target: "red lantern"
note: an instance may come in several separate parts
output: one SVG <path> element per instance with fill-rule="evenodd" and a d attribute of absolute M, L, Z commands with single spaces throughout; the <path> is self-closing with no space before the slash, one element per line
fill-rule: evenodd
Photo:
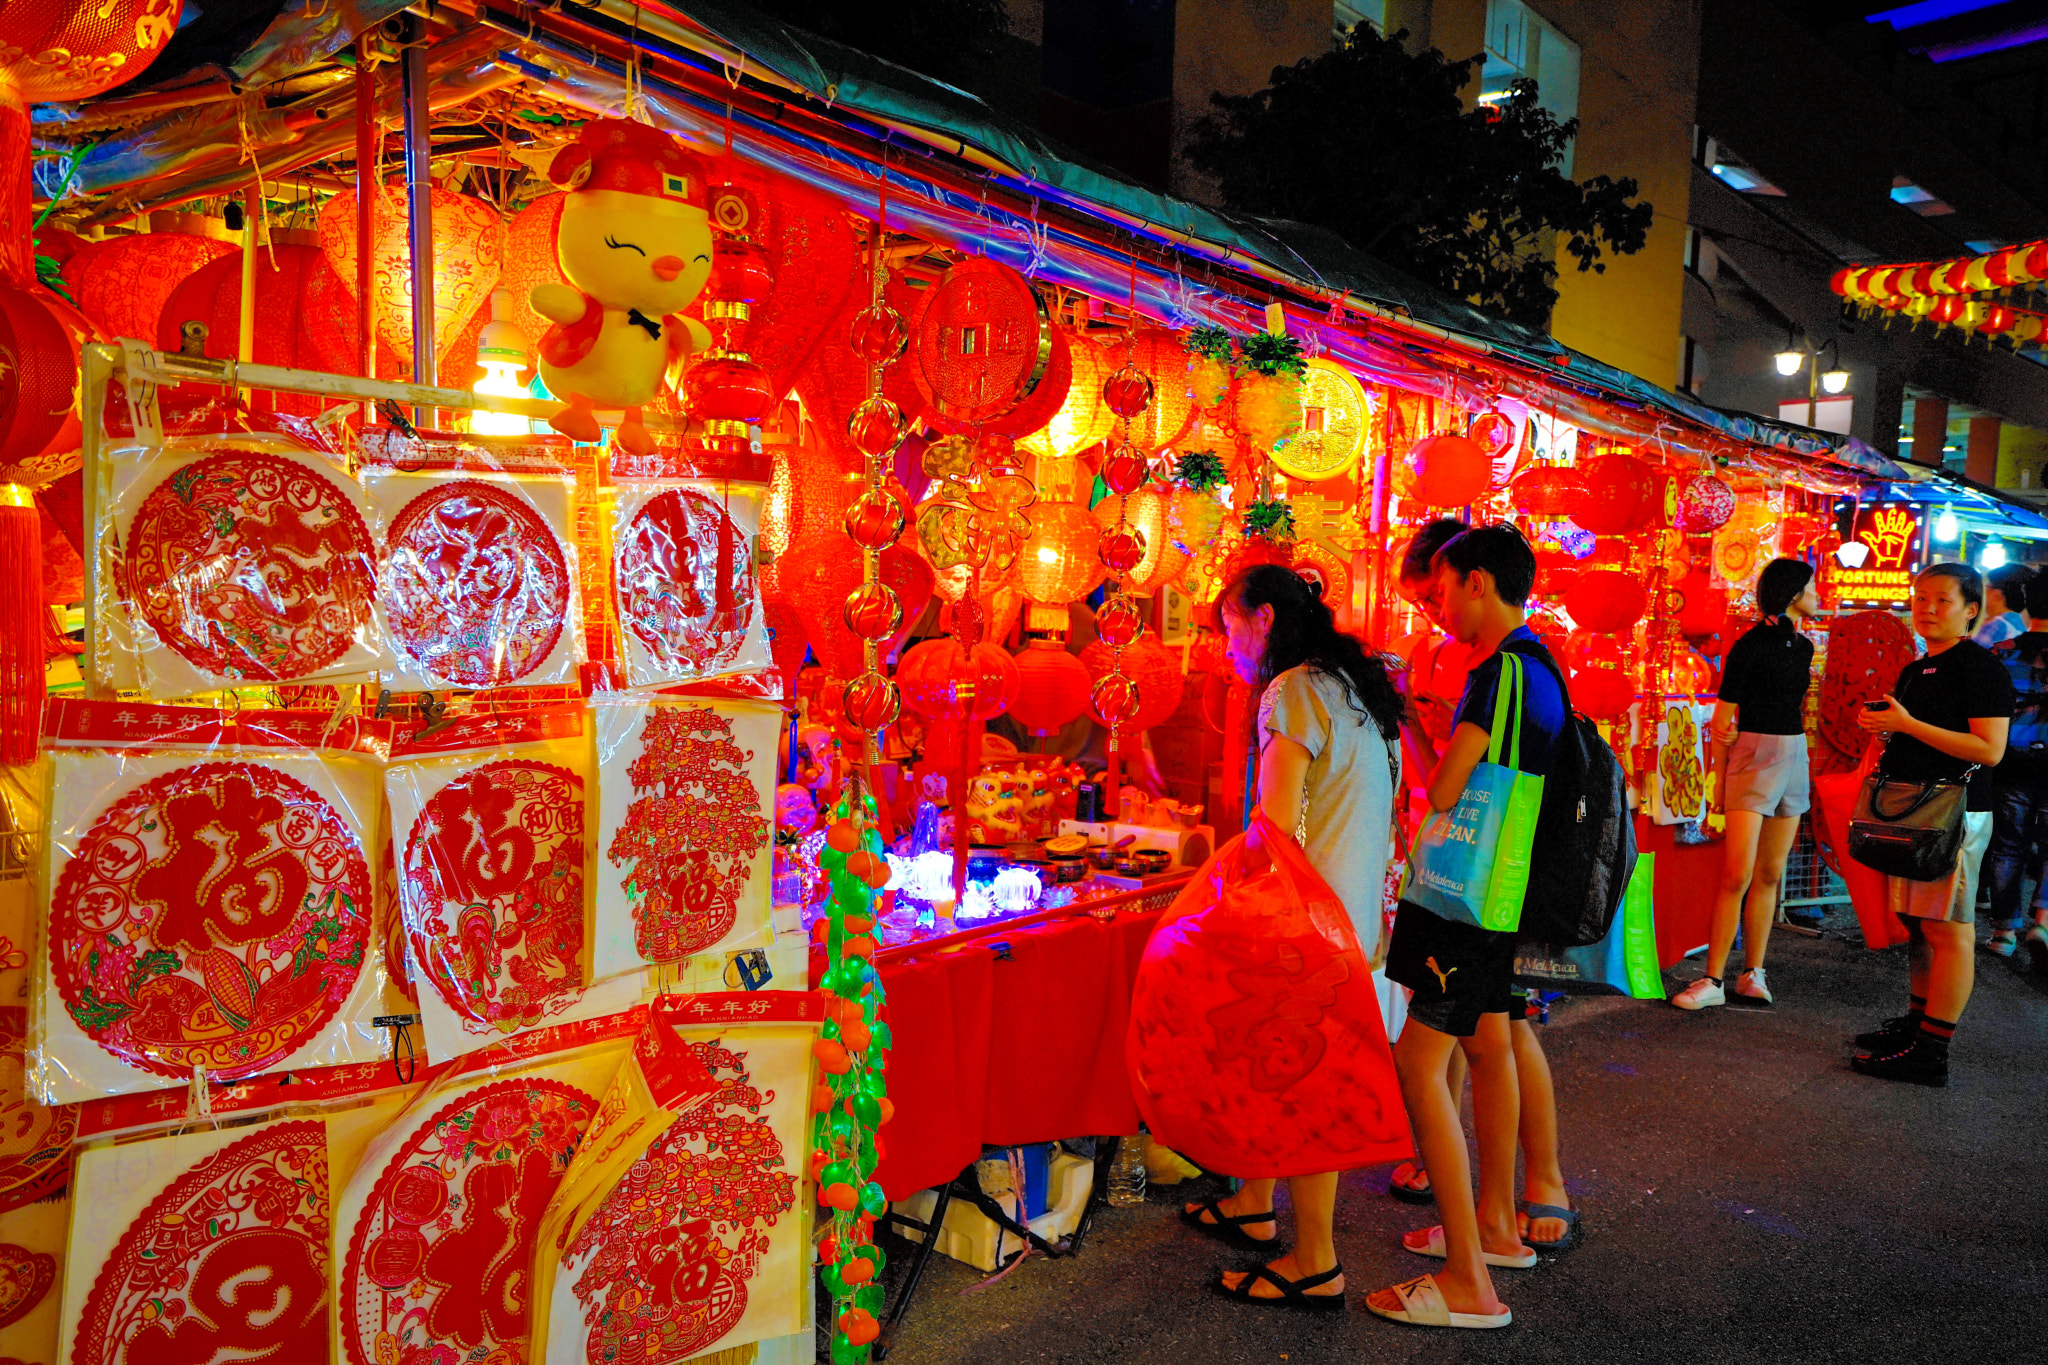
<path fill-rule="evenodd" d="M 1611 719 L 1621 714 L 1634 701 L 1635 693 L 1633 684 L 1626 673 L 1617 668 L 1589 667 L 1573 674 L 1571 682 L 1571 701 L 1577 709 L 1596 719 Z"/>
<path fill-rule="evenodd" d="M 1492 461 L 1485 449 L 1477 442 L 1462 436 L 1446 434 L 1424 438 L 1410 450 L 1407 461 L 1414 475 L 1417 495 L 1425 504 L 1441 507 L 1463 506 L 1473 502 L 1487 491 L 1491 479 Z"/>
<path fill-rule="evenodd" d="M 1563 638 L 1561 660 L 1574 672 L 1589 669 L 1620 670 L 1623 665 L 1622 644 L 1611 635 L 1600 634 L 1584 628 L 1572 631 Z"/>
<path fill-rule="evenodd" d="M 1628 629 L 1641 619 L 1647 608 L 1647 596 L 1641 584 L 1628 574 L 1612 570 L 1594 569 L 1582 573 L 1566 595 L 1565 606 L 1575 622 L 1585 629 L 1601 633 L 1612 633 Z"/>
<path fill-rule="evenodd" d="M 1727 615 L 1728 596 L 1725 591 L 1715 588 L 1706 572 L 1695 569 L 1674 586 L 1681 598 L 1677 621 L 1681 634 L 1695 638 L 1711 635 L 1719 630 Z"/>
<path fill-rule="evenodd" d="M 924 641 L 905 652 L 898 665 L 897 679 L 905 705 L 918 714 L 933 719 L 958 720 L 964 708 L 973 720 L 985 721 L 1011 708 L 1019 693 L 1020 679 L 1017 663 L 1000 647 L 984 641 L 967 650 L 949 636 Z M 972 688 L 972 701 L 965 708 L 957 697 L 962 684 Z"/>
<path fill-rule="evenodd" d="M 444 354 L 488 300 L 500 276 L 501 233 L 496 211 L 482 201 L 437 188 L 431 192 L 435 340 L 437 356 Z M 377 209 L 378 235 L 373 254 L 373 286 L 378 296 L 379 336 L 409 372 L 412 362 L 411 254 L 405 213 L 389 199 Z M 352 188 L 335 194 L 321 209 L 317 237 L 353 308 L 357 281 L 356 193 Z"/>
<path fill-rule="evenodd" d="M 106 337 L 128 337 L 152 343 L 159 335 L 158 323 L 165 303 L 183 281 L 210 261 L 237 253 L 234 245 L 208 237 L 182 232 L 152 232 L 88 244 L 65 264 L 63 277 L 80 310 Z"/>
<path fill-rule="evenodd" d="M 1102 385 L 1122 361 L 1113 348 L 1104 347 L 1080 332 L 1064 332 L 1063 337 L 1069 353 L 1071 380 L 1061 405 L 1042 426 L 1017 440 L 1017 449 L 1045 458 L 1059 459 L 1077 454 L 1107 437 L 1116 419 L 1103 400 Z"/>
<path fill-rule="evenodd" d="M 1039 735 L 1051 734 L 1082 715 L 1088 709 L 1091 681 L 1087 668 L 1056 640 L 1033 640 L 1016 659 L 1018 692 L 1007 713 L 1027 730 Z"/>
<path fill-rule="evenodd" d="M 253 361 L 262 364 L 346 374 L 358 372 L 357 315 L 353 301 L 318 246 L 285 243 L 258 249 Z M 175 351 L 180 347 L 182 324 L 192 320 L 207 326 L 206 356 L 222 360 L 237 357 L 240 331 L 241 251 L 233 251 L 199 268 L 172 292 L 163 306 L 155 338 L 160 350 Z M 313 417 L 330 405 L 316 396 L 277 395 L 267 401 L 278 410 Z"/>
<path fill-rule="evenodd" d="M 1736 507 L 1736 495 L 1723 480 L 1713 474 L 1700 474 L 1686 481 L 1682 487 L 1678 498 L 1681 528 L 1690 533 L 1704 533 L 1717 530 L 1733 517 Z"/>
<path fill-rule="evenodd" d="M 1641 461 L 1627 454 L 1613 454 L 1595 457 L 1580 466 L 1586 481 L 1586 492 L 1571 512 L 1571 519 L 1581 527 L 1596 534 L 1614 534 L 1642 529 L 1652 509 L 1647 506 L 1652 488 L 1651 472 Z"/>
<path fill-rule="evenodd" d="M 1160 328 L 1139 328 L 1132 335 L 1127 344 L 1131 363 L 1152 382 L 1151 403 L 1129 422 L 1131 439 L 1145 454 L 1154 454 L 1181 439 L 1194 419 L 1195 411 L 1189 383 L 1187 354 L 1180 334 Z M 1112 356 L 1121 348 L 1112 345 Z"/>
<path fill-rule="evenodd" d="M 1545 465 L 1526 471 L 1510 484 L 1510 496 L 1517 511 L 1530 517 L 1554 519 L 1566 517 L 1586 494 L 1585 477 L 1575 469 L 1565 466 Z"/>
<path fill-rule="evenodd" d="M 1087 509 L 1075 503 L 1039 501 L 1025 512 L 1032 528 L 1019 549 L 1015 570 L 1018 585 L 1030 600 L 1048 605 L 1060 605 L 1084 598 L 1103 578 L 1104 569 L 1099 553 L 1101 530 Z"/>
<path fill-rule="evenodd" d="M 509 315 L 500 319 L 517 327 L 530 345 L 536 344 L 553 323 L 531 308 L 531 293 L 539 284 L 567 284 L 561 273 L 555 249 L 556 230 L 567 194 L 556 192 L 542 195 L 510 219 L 506 229 L 506 248 L 498 285 L 512 293 L 513 305 Z"/>
<path fill-rule="evenodd" d="M 1122 649 L 1121 672 L 1135 685 L 1138 697 L 1138 711 L 1123 723 L 1123 731 L 1128 735 L 1151 729 L 1171 717 L 1179 705 L 1184 688 L 1178 655 L 1165 647 L 1154 634 L 1147 634 Z M 1079 659 L 1096 684 L 1111 675 L 1111 647 L 1098 640 L 1084 648 Z M 1106 725 L 1110 719 L 1097 712 L 1096 719 Z"/>

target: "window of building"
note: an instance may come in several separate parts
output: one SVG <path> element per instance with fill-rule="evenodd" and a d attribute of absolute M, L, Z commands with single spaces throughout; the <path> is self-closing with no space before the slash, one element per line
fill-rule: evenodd
<path fill-rule="evenodd" d="M 1520 0 L 1488 0 L 1484 55 L 1479 102 L 1486 103 L 1506 97 L 1512 80 L 1527 79 L 1538 84 L 1537 104 L 1563 122 L 1578 116 L 1581 55 L 1579 45 Z M 1568 177 L 1572 171 L 1573 146 L 1567 143 L 1558 168 Z"/>
<path fill-rule="evenodd" d="M 1351 29 L 1360 24 L 1379 32 L 1385 32 L 1385 0 L 1334 0 L 1333 29 L 1335 38 L 1340 42 Z"/>

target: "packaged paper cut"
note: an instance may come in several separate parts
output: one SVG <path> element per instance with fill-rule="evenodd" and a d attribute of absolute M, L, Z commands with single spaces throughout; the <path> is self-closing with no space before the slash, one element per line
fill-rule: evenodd
<path fill-rule="evenodd" d="M 198 1071 L 214 1082 L 240 1081 L 269 1071 L 375 1060 L 388 1052 L 389 1040 L 371 1021 L 382 1012 L 386 978 L 374 930 L 367 838 L 377 825 L 378 765 L 389 742 L 389 726 L 309 712 L 243 712 L 62 700 L 51 703 L 45 723 L 51 755 L 44 945 L 34 990 L 32 1025 L 41 1033 L 37 1097 L 52 1104 L 187 1084 Z"/>
<path fill-rule="evenodd" d="M 332 1359 L 347 1365 L 392 1365 L 446 1347 L 456 1360 L 524 1360 L 528 1327 L 527 1288 L 538 1224 L 633 1037 L 620 1028 L 617 1037 L 540 1059 L 485 1065 L 486 1053 L 469 1059 L 393 1120 L 372 1145 L 336 1200 L 335 1249 L 338 1346 Z"/>
<path fill-rule="evenodd" d="M 782 711 L 773 705 L 718 699 L 652 698 L 642 701 L 602 702 L 595 707 L 601 788 L 595 977 L 601 979 L 648 965 L 703 954 L 726 954 L 770 945 L 774 768 Z"/>
<path fill-rule="evenodd" d="M 0 1211 L 0 1349 L 8 1353 L 3 1359 L 32 1362 L 56 1362 L 62 1301 L 61 1288 L 71 1199 L 66 1195 Z"/>
<path fill-rule="evenodd" d="M 621 481 L 613 529 L 613 577 L 627 683 L 634 685 L 689 681 L 764 669 L 772 662 L 753 556 L 761 501 L 758 485 Z"/>
<path fill-rule="evenodd" d="M 640 982 L 622 979 L 591 990 L 591 829 L 595 774 L 588 708 L 568 704 L 508 714 L 474 713 L 397 741 L 385 779 L 394 839 L 399 906 L 429 1053 L 438 1059 L 460 1056 L 518 1031 L 628 1009 L 640 999 Z"/>
<path fill-rule="evenodd" d="M 393 690 L 555 685 L 574 682 L 584 653 L 571 502 L 572 482 L 563 477 L 444 472 L 411 474 L 371 471 L 364 478 L 379 550 L 378 612 L 395 657 Z"/>
<path fill-rule="evenodd" d="M 574 1363 L 632 1360 L 642 1365 L 665 1365 L 801 1330 L 810 1284 L 809 1197 L 803 1173 L 805 1128 L 821 1002 L 814 993 L 762 992 L 681 997 L 654 1004 L 541 1222 L 534 1265 L 530 1361 Z"/>

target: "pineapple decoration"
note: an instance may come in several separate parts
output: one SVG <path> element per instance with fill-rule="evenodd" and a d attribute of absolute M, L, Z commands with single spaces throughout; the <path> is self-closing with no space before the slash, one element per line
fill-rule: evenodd
<path fill-rule="evenodd" d="M 1097 617 L 1097 632 L 1111 653 L 1107 674 L 1094 685 L 1090 702 L 1096 718 L 1110 729 L 1109 797 L 1113 800 L 1118 782 L 1124 727 L 1138 714 L 1141 703 L 1137 684 L 1124 673 L 1123 649 L 1137 638 L 1142 628 L 1139 611 L 1127 591 L 1130 574 L 1145 560 L 1148 548 L 1144 533 L 1130 523 L 1130 497 L 1147 481 L 1150 470 L 1146 456 L 1131 440 L 1130 422 L 1150 406 L 1155 396 L 1152 382 L 1134 363 L 1132 344 L 1127 333 L 1125 364 L 1103 383 L 1103 399 L 1118 423 L 1114 446 L 1102 465 L 1102 480 L 1118 499 L 1117 524 L 1100 538 L 1099 555 L 1113 577 L 1113 588 Z"/>
<path fill-rule="evenodd" d="M 820 983 L 828 996 L 828 1018 L 816 1047 L 823 1076 L 812 1097 L 811 1160 L 819 1201 L 830 1217 L 819 1247 L 820 1276 L 833 1302 L 830 1357 L 834 1365 L 861 1365 L 880 1329 L 882 1251 L 872 1240 L 873 1221 L 888 1205 L 873 1174 L 882 1152 L 879 1130 L 892 1112 L 884 1077 L 884 1054 L 891 1045 L 888 1027 L 878 1019 L 884 995 L 871 960 L 876 950 L 874 896 L 890 877 L 876 825 L 876 802 L 861 780 L 876 756 L 875 735 L 896 719 L 901 704 L 896 684 L 880 671 L 880 645 L 900 626 L 903 608 L 895 592 L 880 579 L 879 554 L 899 539 L 906 523 L 903 505 L 884 484 L 890 458 L 906 427 L 903 412 L 883 394 L 883 370 L 901 356 L 909 333 L 903 317 L 883 299 L 886 200 L 870 233 L 872 276 L 870 305 L 852 319 L 852 349 L 869 367 L 868 395 L 849 420 L 849 436 L 866 458 L 866 488 L 845 512 L 844 527 L 862 558 L 862 582 L 845 600 L 844 623 L 863 643 L 864 671 L 844 688 L 841 701 L 848 726 L 865 733 L 844 794 L 834 808 L 819 861 L 830 885 L 826 921 L 827 968 Z"/>

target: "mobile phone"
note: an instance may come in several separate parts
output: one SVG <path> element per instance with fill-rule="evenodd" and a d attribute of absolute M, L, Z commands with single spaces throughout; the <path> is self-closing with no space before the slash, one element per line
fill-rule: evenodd
<path fill-rule="evenodd" d="M 1863 710 L 1872 712 L 1888 710 L 1891 704 L 1885 700 L 1874 700 L 1863 703 Z"/>

